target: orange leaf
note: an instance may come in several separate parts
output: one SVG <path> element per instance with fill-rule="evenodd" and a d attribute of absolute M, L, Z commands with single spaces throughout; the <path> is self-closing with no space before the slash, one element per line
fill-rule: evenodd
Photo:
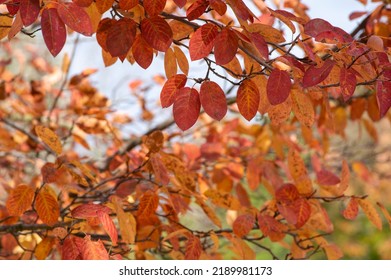
<path fill-rule="evenodd" d="M 45 260 L 49 254 L 53 247 L 55 243 L 55 239 L 52 237 L 48 237 L 50 236 L 46 237 L 35 247 L 34 254 L 38 260 Z"/>
<path fill-rule="evenodd" d="M 315 114 L 313 106 L 310 98 L 305 94 L 304 93 L 297 90 L 293 90 L 291 94 L 292 106 L 292 110 L 299 121 L 302 124 L 308 127 L 311 127 L 314 122 L 315 118 Z"/>
<path fill-rule="evenodd" d="M 220 228 L 222 227 L 221 221 L 220 220 L 213 209 L 208 206 L 201 198 L 197 197 L 196 198 L 196 203 L 201 206 L 201 207 L 204 212 L 212 222 Z"/>
<path fill-rule="evenodd" d="M 188 75 L 189 69 L 189 64 L 187 59 L 184 53 L 181 49 L 180 47 L 174 46 L 174 51 L 175 55 L 178 65 L 182 72 L 186 75 Z"/>
<path fill-rule="evenodd" d="M 173 114 L 175 122 L 178 126 L 178 127 L 184 131 L 192 127 L 196 122 L 199 116 L 201 104 L 199 94 L 197 90 L 193 88 L 188 87 L 184 87 L 177 92 L 177 96 L 174 102 L 173 109 Z"/>
<path fill-rule="evenodd" d="M 114 197 L 112 200 L 117 217 L 119 225 L 121 236 L 122 241 L 128 244 L 133 244 L 135 243 L 136 231 L 136 221 L 134 217 L 131 213 L 127 213 L 122 209 L 122 205 L 121 201 L 118 197 Z"/>
<path fill-rule="evenodd" d="M 382 221 L 377 211 L 373 205 L 366 200 L 364 199 L 360 199 L 359 198 L 358 203 L 365 214 L 370 221 L 380 230 L 382 229 Z"/>
<path fill-rule="evenodd" d="M 39 125 L 35 127 L 35 131 L 39 138 L 50 148 L 58 155 L 62 153 L 62 145 L 60 140 L 58 136 L 50 129 L 46 127 Z"/>
<path fill-rule="evenodd" d="M 269 101 L 271 105 L 277 105 L 283 103 L 288 97 L 290 93 L 291 87 L 291 81 L 289 75 L 286 71 L 280 70 L 276 68 L 271 73 L 267 82 L 267 96 Z"/>
<path fill-rule="evenodd" d="M 342 195 L 347 189 L 349 185 L 350 177 L 350 172 L 349 167 L 346 161 L 344 160 L 343 159 L 342 166 L 341 177 L 341 181 L 338 188 L 338 195 Z"/>
<path fill-rule="evenodd" d="M 288 163 L 289 171 L 294 180 L 295 181 L 298 192 L 301 194 L 307 195 L 311 193 L 313 189 L 311 180 L 310 179 L 304 162 L 300 155 L 295 149 L 291 148 L 289 151 L 288 156 Z"/>
<path fill-rule="evenodd" d="M 127 54 L 131 48 L 134 42 L 136 34 L 136 23 L 132 19 L 126 18 L 121 18 L 121 19 L 111 24 L 108 30 L 106 41 L 107 51 L 114 57 L 119 57 L 123 61 Z"/>
<path fill-rule="evenodd" d="M 177 66 L 175 54 L 172 48 L 168 48 L 165 54 L 164 59 L 164 66 L 166 77 L 169 78 L 177 74 Z"/>
<path fill-rule="evenodd" d="M 168 172 L 168 171 L 162 160 L 160 155 L 156 153 L 155 153 L 150 156 L 150 162 L 152 166 L 153 170 L 154 173 L 156 177 L 156 181 L 161 184 L 166 185 L 170 182 L 170 178 Z"/>
<path fill-rule="evenodd" d="M 208 1 L 204 0 L 198 0 L 191 4 L 186 11 L 186 15 L 188 19 L 189 20 L 191 21 L 200 17 L 205 11 L 209 4 Z"/>
<path fill-rule="evenodd" d="M 352 69 L 348 69 L 343 67 L 340 72 L 340 82 L 341 94 L 345 102 L 347 102 L 353 95 L 354 94 L 357 82 L 355 73 Z"/>
<path fill-rule="evenodd" d="M 57 222 L 60 215 L 60 210 L 58 202 L 56 198 L 53 194 L 53 189 L 52 191 L 49 187 L 45 187 L 41 189 L 36 198 L 35 205 L 35 207 L 39 216 L 42 221 L 48 225 L 53 225 Z"/>
<path fill-rule="evenodd" d="M 191 235 L 188 240 L 186 245 L 185 254 L 185 259 L 188 260 L 197 260 L 200 258 L 202 251 L 202 247 L 201 242 L 199 238 L 193 235 Z"/>
<path fill-rule="evenodd" d="M 359 208 L 358 199 L 354 197 L 352 197 L 346 207 L 343 211 L 342 213 L 345 218 L 350 220 L 354 220 L 357 217 Z"/>
<path fill-rule="evenodd" d="M 239 111 L 243 117 L 249 121 L 256 115 L 259 105 L 260 99 L 260 95 L 256 84 L 251 80 L 247 79 L 242 82 L 239 87 L 237 93 L 237 103 Z"/>
<path fill-rule="evenodd" d="M 140 200 L 138 211 L 136 215 L 146 217 L 154 215 L 157 208 L 159 204 L 159 196 L 154 192 L 150 190 L 147 190 L 143 195 Z"/>
<path fill-rule="evenodd" d="M 153 17 L 142 19 L 140 30 L 141 28 L 141 33 L 143 37 L 150 46 L 155 49 L 159 51 L 165 52 L 170 46 L 172 42 L 173 33 L 170 27 L 166 21 L 162 18 L 158 16 Z"/>
<path fill-rule="evenodd" d="M 165 108 L 171 106 L 174 102 L 177 96 L 179 89 L 183 88 L 185 85 L 187 80 L 187 76 L 182 74 L 178 74 L 168 79 L 164 85 L 160 94 L 160 99 L 162 107 Z"/>
<path fill-rule="evenodd" d="M 11 190 L 10 194 L 8 197 L 6 204 L 7 210 L 10 215 L 15 216 L 19 216 L 22 214 L 31 207 L 31 203 L 33 202 L 34 194 L 34 190 L 32 187 L 22 184 Z"/>
<path fill-rule="evenodd" d="M 242 237 L 246 235 L 252 230 L 254 226 L 255 220 L 254 216 L 250 214 L 244 214 L 237 217 L 232 226 L 233 230 L 233 231 L 238 237 Z"/>
<path fill-rule="evenodd" d="M 223 91 L 220 86 L 216 83 L 212 81 L 205 81 L 201 84 L 200 93 L 200 101 L 202 106 L 207 114 L 214 119 L 220 120 L 226 115 L 227 111 L 227 103 L 225 95 Z"/>
<path fill-rule="evenodd" d="M 118 245 L 117 244 L 118 239 L 118 235 L 117 230 L 112 220 L 108 214 L 104 211 L 98 210 L 97 213 L 97 215 L 106 232 L 110 237 L 114 246 Z"/>
<path fill-rule="evenodd" d="M 343 253 L 339 247 L 338 247 L 334 244 L 330 244 L 322 247 L 324 249 L 327 256 L 328 260 L 337 260 L 343 257 Z"/>
<path fill-rule="evenodd" d="M 382 203 L 378 202 L 377 203 L 377 204 L 381 210 L 388 223 L 391 229 L 391 216 L 387 209 L 386 209 Z"/>
<path fill-rule="evenodd" d="M 8 35 L 11 28 L 12 23 L 13 21 L 13 17 L 3 16 L 1 16 L 0 19 L 0 40 L 4 38 Z"/>
<path fill-rule="evenodd" d="M 218 206 L 226 209 L 237 210 L 241 207 L 241 205 L 239 201 L 229 193 L 213 189 L 209 189 L 203 194 L 207 197 L 211 199 L 212 203 Z"/>
<path fill-rule="evenodd" d="M 102 241 L 100 240 L 96 241 L 92 241 L 90 235 L 88 235 L 84 238 L 83 243 L 83 245 L 81 250 L 82 258 L 85 260 L 108 260 L 109 256 L 107 251 Z"/>

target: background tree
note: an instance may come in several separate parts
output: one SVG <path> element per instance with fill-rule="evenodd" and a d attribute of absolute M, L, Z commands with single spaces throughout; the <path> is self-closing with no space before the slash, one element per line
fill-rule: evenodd
<path fill-rule="evenodd" d="M 159 123 L 142 135 L 130 137 L 124 133 L 125 126 L 136 126 L 137 122 L 113 110 L 109 99 L 90 83 L 89 78 L 95 71 L 88 69 L 72 76 L 68 70 L 74 58 L 65 56 L 60 68 L 43 59 L 41 48 L 29 46 L 21 53 L 13 43 L 1 41 L 4 57 L 0 64 L 0 132 L 1 166 L 0 211 L 1 258 L 132 259 L 169 258 L 175 259 L 268 258 L 276 259 L 341 258 L 344 253 L 351 257 L 389 258 L 384 249 L 391 246 L 381 240 L 383 222 L 378 210 L 390 224 L 391 217 L 386 208 L 390 192 L 386 124 L 382 119 L 390 119 L 391 91 L 389 52 L 389 1 L 378 2 L 373 12 L 352 12 L 351 19 L 363 17 L 357 28 L 350 33 L 322 19 L 309 19 L 306 6 L 298 0 L 281 1 L 268 5 L 261 1 L 223 0 L 174 1 L 158 0 L 96 0 L 54 1 L 22 0 L 4 2 L 1 18 L 0 37 L 33 36 L 41 32 L 47 48 L 53 56 L 59 55 L 70 33 L 94 36 L 101 47 L 104 63 L 108 66 L 121 59 L 148 69 L 155 57 L 164 57 L 165 78 L 157 76 L 153 81 L 132 81 L 129 88 L 141 107 L 140 120 Z M 347 231 L 358 240 L 361 233 L 375 232 L 384 251 L 354 246 L 339 238 L 334 232 Z M 157 85 L 161 86 L 160 99 L 161 108 L 172 107 L 173 118 L 163 121 L 151 111 L 145 96 Z M 372 224 L 367 230 L 358 216 L 360 209 Z M 201 62 L 204 70 L 195 72 L 193 67 Z M 358 143 L 364 148 L 360 153 Z"/>

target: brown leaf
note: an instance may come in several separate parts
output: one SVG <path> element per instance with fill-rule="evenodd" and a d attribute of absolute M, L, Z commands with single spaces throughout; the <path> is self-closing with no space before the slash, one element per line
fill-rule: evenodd
<path fill-rule="evenodd" d="M 58 155 L 62 153 L 62 145 L 59 137 L 50 129 L 46 127 L 39 125 L 35 127 L 35 131 L 39 138 L 50 148 Z"/>

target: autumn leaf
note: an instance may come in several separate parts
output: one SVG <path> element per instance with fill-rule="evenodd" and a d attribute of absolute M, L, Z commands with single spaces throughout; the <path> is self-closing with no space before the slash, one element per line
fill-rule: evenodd
<path fill-rule="evenodd" d="M 285 233 L 288 229 L 288 227 L 269 215 L 265 214 L 258 213 L 258 214 L 257 218 L 259 227 L 264 235 L 270 238 L 271 241 L 276 242 L 280 241 L 281 240 L 285 237 Z"/>
<path fill-rule="evenodd" d="M 186 17 L 191 21 L 200 17 L 205 11 L 209 4 L 208 1 L 204 0 L 197 0 L 192 4 L 190 5 L 186 11 Z"/>
<path fill-rule="evenodd" d="M 380 117 L 383 117 L 388 111 L 391 106 L 391 82 L 389 81 L 377 81 L 376 86 L 376 97 L 380 113 Z"/>
<path fill-rule="evenodd" d="M 23 24 L 26 27 L 34 23 L 37 19 L 39 15 L 40 11 L 40 1 L 38 0 L 20 0 L 20 13 Z"/>
<path fill-rule="evenodd" d="M 185 253 L 185 259 L 188 260 L 197 260 L 200 258 L 202 251 L 202 247 L 201 242 L 199 238 L 191 234 L 187 241 Z"/>
<path fill-rule="evenodd" d="M 203 108 L 208 115 L 214 119 L 220 120 L 226 115 L 227 111 L 227 103 L 225 95 L 223 91 L 220 86 L 216 83 L 212 81 L 205 81 L 201 84 L 200 93 L 200 101 Z"/>
<path fill-rule="evenodd" d="M 87 260 L 108 260 L 109 256 L 107 251 L 104 246 L 103 242 L 100 240 L 96 241 L 92 241 L 90 235 L 88 235 L 84 238 L 83 243 L 83 245 L 80 251 L 81 251 L 82 259 Z"/>
<path fill-rule="evenodd" d="M 9 214 L 15 216 L 19 216 L 22 214 L 31 207 L 31 202 L 32 204 L 34 196 L 34 192 L 35 192 L 33 188 L 27 185 L 21 184 L 11 190 L 11 192 L 7 199 L 6 204 L 7 209 Z"/>
<path fill-rule="evenodd" d="M 371 223 L 376 226 L 377 229 L 382 230 L 382 221 L 375 207 L 369 202 L 365 199 L 359 199 L 358 202 L 359 205 Z"/>
<path fill-rule="evenodd" d="M 340 75 L 341 93 L 344 100 L 346 103 L 352 97 L 355 91 L 356 87 L 357 81 L 355 73 L 351 69 L 341 68 Z"/>
<path fill-rule="evenodd" d="M 112 211 L 106 206 L 99 204 L 82 204 L 73 209 L 71 212 L 72 217 L 79 219 L 82 219 L 94 217 L 98 217 L 98 211 L 100 212 L 104 212 L 108 214 Z"/>
<path fill-rule="evenodd" d="M 145 9 L 149 16 L 155 16 L 161 13 L 163 10 L 166 4 L 166 0 L 144 0 L 143 3 Z"/>
<path fill-rule="evenodd" d="M 183 74 L 177 74 L 168 79 L 165 83 L 160 94 L 160 99 L 162 107 L 165 108 L 171 106 L 174 102 L 178 94 L 178 91 L 185 86 L 187 80 L 187 76 Z"/>
<path fill-rule="evenodd" d="M 233 228 L 233 232 L 239 237 L 242 237 L 248 234 L 253 228 L 255 223 L 255 219 L 253 215 L 249 214 L 244 214 L 239 216 L 238 216 L 236 220 L 234 222 L 232 228 Z"/>
<path fill-rule="evenodd" d="M 159 204 L 159 197 L 154 191 L 148 190 L 143 195 L 140 200 L 140 202 L 137 213 L 138 216 L 147 217 L 154 215 L 157 208 Z"/>
<path fill-rule="evenodd" d="M 87 13 L 84 9 L 77 5 L 71 2 L 66 3 L 59 3 L 57 10 L 59 16 L 64 23 L 73 30 L 86 36 L 92 36 L 93 32 L 93 29 L 91 21 Z"/>
<path fill-rule="evenodd" d="M 106 13 L 105 12 L 111 8 L 114 2 L 114 0 L 96 0 L 96 6 L 101 15 L 102 14 Z"/>
<path fill-rule="evenodd" d="M 200 112 L 201 104 L 199 94 L 197 90 L 193 88 L 185 87 L 178 90 L 176 98 L 173 105 L 173 114 L 175 122 L 179 128 L 185 131 L 193 126 L 196 122 L 198 118 Z"/>
<path fill-rule="evenodd" d="M 173 33 L 168 23 L 162 18 L 158 16 L 153 16 L 155 17 L 146 18 L 142 20 L 140 30 L 141 28 L 141 33 L 146 42 L 153 48 L 159 51 L 165 52 L 170 46 L 172 42 Z"/>
<path fill-rule="evenodd" d="M 62 153 L 62 145 L 60 140 L 58 136 L 50 129 L 46 127 L 37 125 L 35 128 L 35 131 L 39 138 L 50 148 L 58 155 Z"/>
<path fill-rule="evenodd" d="M 121 18 L 119 21 L 113 22 L 107 31 L 107 36 L 106 41 L 107 51 L 114 57 L 119 56 L 117 57 L 126 56 L 131 48 L 134 42 L 136 34 L 136 23 L 131 19 L 125 18 Z"/>
<path fill-rule="evenodd" d="M 161 158 L 160 154 L 154 153 L 156 154 L 152 154 L 150 158 L 150 162 L 153 169 L 154 173 L 156 177 L 156 181 L 164 185 L 167 185 L 170 181 L 170 177 L 168 173 L 168 171 L 163 162 Z"/>
<path fill-rule="evenodd" d="M 214 54 L 216 61 L 217 65 L 224 65 L 230 62 L 235 56 L 239 45 L 238 44 L 238 38 L 236 34 L 231 30 L 228 28 L 224 28 L 216 37 L 214 41 Z"/>
<path fill-rule="evenodd" d="M 84 241 L 82 238 L 76 236 L 70 235 L 63 241 L 63 242 L 61 250 L 63 260 L 74 260 L 81 259 L 81 252 Z"/>
<path fill-rule="evenodd" d="M 312 183 L 308 175 L 308 172 L 304 162 L 299 153 L 294 149 L 290 149 L 288 153 L 288 163 L 289 171 L 294 180 L 296 184 L 297 189 L 300 194 L 308 195 L 308 194 L 312 193 L 313 189 Z"/>
<path fill-rule="evenodd" d="M 135 38 L 134 42 L 132 46 L 132 53 L 135 60 L 142 68 L 147 69 L 151 64 L 153 60 L 153 50 L 144 39 L 140 34 L 137 34 Z"/>
<path fill-rule="evenodd" d="M 358 199 L 354 197 L 352 197 L 349 201 L 346 207 L 343 211 L 342 214 L 344 217 L 345 218 L 349 220 L 353 220 L 357 217 L 359 208 Z"/>
<path fill-rule="evenodd" d="M 34 254 L 38 260 L 45 260 L 48 256 L 52 249 L 55 244 L 55 239 L 52 237 L 48 237 L 50 236 L 46 237 L 37 245 L 37 246 L 34 251 Z"/>
<path fill-rule="evenodd" d="M 168 48 L 165 54 L 164 59 L 164 67 L 167 79 L 177 74 L 177 63 L 176 59 L 175 54 L 172 48 Z"/>
<path fill-rule="evenodd" d="M 305 94 L 300 91 L 296 90 L 293 90 L 291 94 L 292 106 L 292 110 L 299 121 L 302 124 L 308 127 L 312 126 L 315 120 L 315 112 L 310 98 Z"/>
<path fill-rule="evenodd" d="M 49 50 L 53 56 L 57 56 L 62 49 L 65 44 L 67 35 L 65 25 L 59 16 L 57 9 L 53 8 L 45 8 L 42 13 L 41 20 L 41 26 L 43 38 L 46 45 Z"/>
<path fill-rule="evenodd" d="M 121 201 L 120 198 L 116 197 L 112 197 L 112 200 L 117 217 L 122 241 L 128 244 L 133 244 L 135 243 L 136 233 L 136 221 L 134 217 L 131 213 L 127 213 L 123 210 L 123 206 Z"/>
<path fill-rule="evenodd" d="M 286 71 L 280 70 L 278 69 L 274 69 L 270 75 L 267 84 L 267 96 L 269 101 L 271 105 L 277 105 L 284 102 L 288 97 L 291 89 L 291 83 L 289 75 Z"/>
<path fill-rule="evenodd" d="M 243 117 L 249 121 L 256 115 L 258 108 L 260 100 L 260 96 L 257 85 L 251 80 L 244 80 L 240 85 L 237 92 L 237 103 L 239 110 L 239 111 Z"/>
<path fill-rule="evenodd" d="M 40 190 L 36 198 L 35 204 L 35 208 L 37 212 L 40 219 L 45 223 L 50 226 L 51 226 L 57 223 L 60 215 L 60 207 L 56 197 L 54 195 L 53 191 L 50 187 L 46 186 Z"/>
<path fill-rule="evenodd" d="M 330 73 L 335 64 L 335 62 L 330 60 L 328 60 L 324 62 L 323 66 L 320 67 L 310 66 L 306 71 L 303 78 L 303 85 L 305 88 L 314 86 L 320 83 L 326 79 Z"/>
<path fill-rule="evenodd" d="M 118 236 L 117 230 L 112 220 L 108 214 L 104 211 L 98 210 L 97 212 L 97 216 L 103 227 L 109 236 L 113 244 L 113 246 L 117 246 Z"/>
<path fill-rule="evenodd" d="M 218 34 L 218 29 L 216 25 L 208 23 L 198 28 L 191 37 L 189 43 L 189 51 L 191 60 L 193 61 L 201 59 L 209 55 L 213 48 L 215 40 Z"/>

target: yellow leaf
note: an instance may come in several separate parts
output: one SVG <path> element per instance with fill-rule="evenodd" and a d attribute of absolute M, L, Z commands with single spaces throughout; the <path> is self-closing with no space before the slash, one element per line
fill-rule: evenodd
<path fill-rule="evenodd" d="M 12 189 L 10 194 L 7 200 L 6 205 L 9 214 L 13 216 L 19 216 L 22 214 L 31 207 L 31 204 L 33 200 L 34 196 L 34 190 L 32 187 L 22 184 L 15 187 L 17 188 Z"/>
<path fill-rule="evenodd" d="M 62 153 L 62 147 L 61 142 L 58 136 L 50 129 L 46 127 L 39 125 L 35 127 L 35 131 L 39 138 L 50 148 L 58 155 Z"/>
<path fill-rule="evenodd" d="M 364 199 L 359 199 L 358 202 L 361 208 L 366 215 L 369 220 L 380 230 L 382 230 L 382 221 L 380 217 L 380 216 L 374 206 L 366 200 Z"/>
<path fill-rule="evenodd" d="M 298 119 L 300 123 L 308 127 L 311 127 L 314 122 L 315 118 L 315 114 L 312 103 L 309 97 L 305 94 L 297 90 L 292 90 L 291 92 L 292 108 L 293 111 L 297 119 Z"/>
<path fill-rule="evenodd" d="M 53 247 L 55 243 L 55 239 L 52 237 L 45 237 L 36 247 L 34 253 L 34 254 L 38 260 L 45 260 L 49 254 Z"/>
<path fill-rule="evenodd" d="M 134 217 L 131 213 L 126 213 L 123 209 L 121 200 L 117 197 L 113 197 L 112 201 L 114 205 L 114 209 L 117 215 L 121 236 L 122 241 L 128 244 L 133 244 L 135 243 L 136 231 L 136 221 Z"/>
<path fill-rule="evenodd" d="M 3 16 L 0 16 L 0 40 L 4 38 L 8 35 L 9 31 L 10 31 L 13 20 L 13 17 L 5 15 L 1 15 Z"/>

